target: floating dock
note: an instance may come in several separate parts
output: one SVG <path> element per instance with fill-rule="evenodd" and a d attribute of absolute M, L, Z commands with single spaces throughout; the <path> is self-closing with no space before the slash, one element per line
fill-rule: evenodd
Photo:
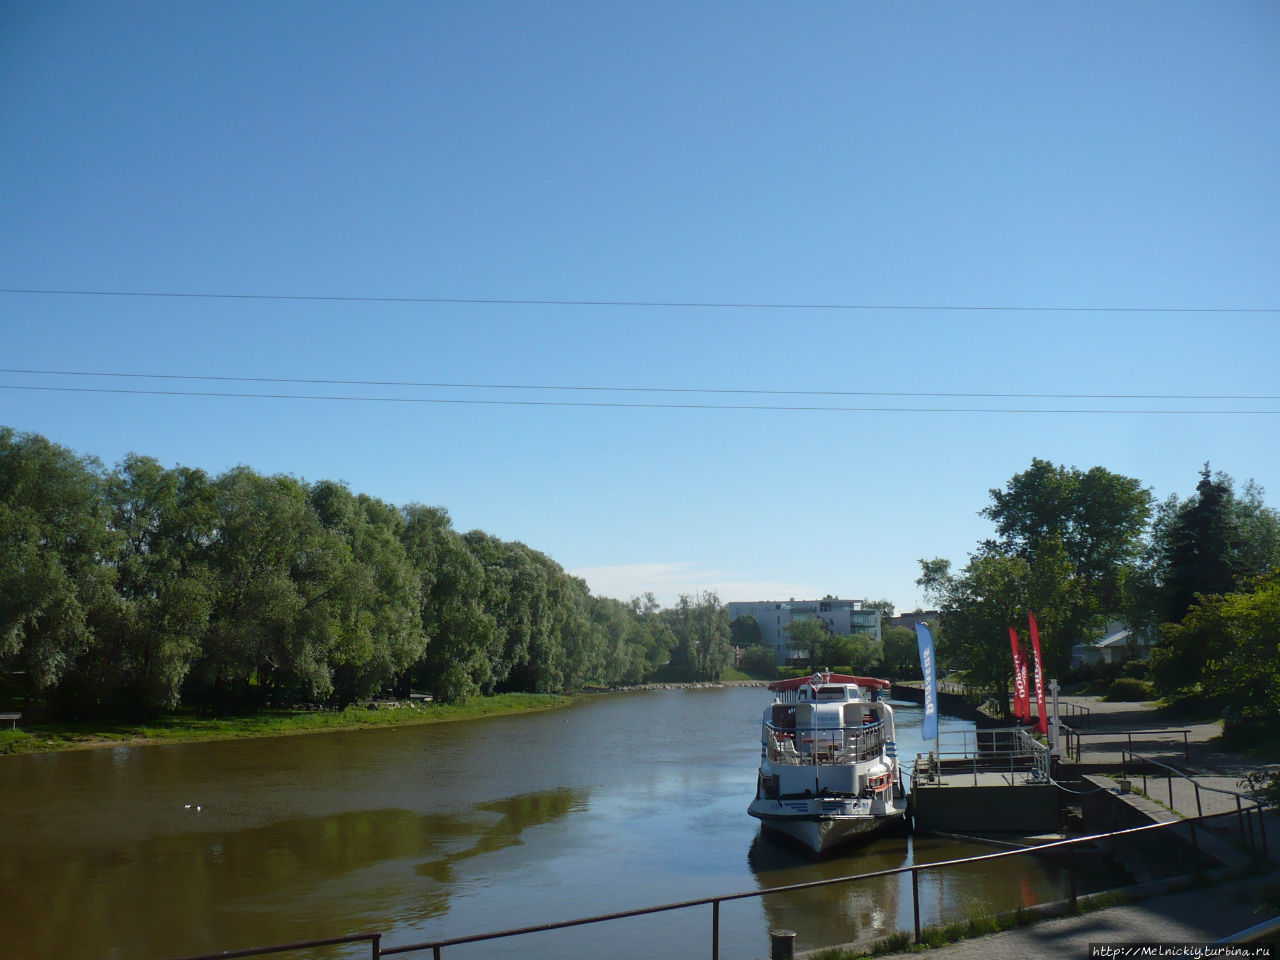
<path fill-rule="evenodd" d="M 1055 833 L 1062 829 L 1061 794 L 1052 781 L 1049 749 L 1019 728 L 944 734 L 939 741 L 939 751 L 917 756 L 911 775 L 911 803 L 915 829 L 923 832 L 1036 834 Z"/>

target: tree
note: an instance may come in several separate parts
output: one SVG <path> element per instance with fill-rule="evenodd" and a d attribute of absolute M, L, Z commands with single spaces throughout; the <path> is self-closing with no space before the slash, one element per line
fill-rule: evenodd
<path fill-rule="evenodd" d="M 810 663 L 814 667 L 831 664 L 825 659 L 830 640 L 833 636 L 825 622 L 815 616 L 806 616 L 790 619 L 785 628 L 793 649 L 806 652 Z"/>
<path fill-rule="evenodd" d="M 771 647 L 763 644 L 749 647 L 743 651 L 740 662 L 741 669 L 749 675 L 757 678 L 772 679 L 777 676 L 776 657 L 775 650 Z"/>
<path fill-rule="evenodd" d="M 498 628 L 495 620 L 481 605 L 484 570 L 452 526 L 448 514 L 444 509 L 412 504 L 404 508 L 405 523 L 401 534 L 406 551 L 420 581 L 419 616 L 426 645 L 424 655 L 414 669 L 416 681 L 426 686 L 441 702 L 463 702 L 491 682 L 492 673 L 489 655 Z"/>
<path fill-rule="evenodd" d="M 870 610 L 879 610 L 881 617 L 882 630 L 887 626 L 895 614 L 895 605 L 890 601 L 886 599 L 872 600 L 862 602 L 863 609 Z"/>
<path fill-rule="evenodd" d="M 217 583 L 209 565 L 209 545 L 217 522 L 211 480 L 202 470 L 179 467 L 168 471 L 152 458 L 129 455 L 104 484 L 111 530 L 115 533 L 112 561 L 116 576 L 113 600 L 92 619 L 96 643 L 82 656 L 60 686 L 58 697 L 63 715 L 114 715 L 134 719 L 149 718 L 178 705 L 183 683 L 202 648 L 217 594 Z"/>
<path fill-rule="evenodd" d="M 113 554 L 116 536 L 109 528 L 104 488 L 107 475 L 98 460 L 80 456 L 39 436 L 0 427 L 0 668 L 24 672 L 29 694 L 33 696 L 55 687 L 74 663 L 91 649 L 95 639 L 91 622 L 95 612 L 112 604 L 115 569 L 105 560 Z"/>
<path fill-rule="evenodd" d="M 918 642 L 915 632 L 907 627 L 889 626 L 882 629 L 883 663 L 885 671 L 891 676 L 897 678 L 908 678 L 918 676 L 920 671 Z"/>
<path fill-rule="evenodd" d="M 734 619 L 730 624 L 731 638 L 733 646 L 744 649 L 763 644 L 763 637 L 758 624 L 754 617 L 748 613 Z"/>
<path fill-rule="evenodd" d="M 1182 502 L 1173 494 L 1160 505 L 1153 527 L 1149 557 L 1153 595 L 1151 607 L 1156 622 L 1178 622 L 1196 602 L 1197 595 L 1221 595 L 1235 591 L 1250 579 L 1262 576 L 1280 565 L 1280 513 L 1262 503 L 1263 489 L 1250 479 L 1238 495 L 1232 478 L 1221 471 L 1211 478 L 1207 463 L 1200 475 L 1195 496 Z"/>
<path fill-rule="evenodd" d="M 324 526 L 308 497 L 308 487 L 290 476 L 263 477 L 246 467 L 237 467 L 220 476 L 213 486 L 218 521 L 210 545 L 210 568 L 219 583 L 202 654 L 192 669 L 186 689 L 198 699 L 216 709 L 256 708 L 269 700 L 326 699 L 333 691 L 332 655 L 343 639 L 343 607 L 348 578 L 359 575 L 352 562 L 350 549 L 339 532 Z"/>
<path fill-rule="evenodd" d="M 1202 679 L 1210 652 L 1205 644 L 1205 619 L 1213 616 L 1208 610 L 1202 619 L 1191 615 L 1214 597 L 1226 597 L 1250 589 L 1249 584 L 1280 569 L 1280 514 L 1263 504 L 1261 487 L 1249 480 L 1237 496 L 1233 480 L 1222 471 L 1211 477 L 1207 463 L 1200 475 L 1195 496 L 1182 502 L 1173 494 L 1161 504 L 1153 526 L 1144 604 L 1140 614 L 1148 625 L 1162 624 L 1162 640 L 1153 655 L 1153 678 L 1159 691 L 1167 696 L 1195 686 Z"/>
<path fill-rule="evenodd" d="M 1204 696 L 1225 704 L 1229 729 L 1272 729 L 1280 713 L 1280 574 L 1272 574 L 1247 592 L 1202 597 L 1181 622 L 1165 626 L 1167 644 L 1154 652 L 1152 671 L 1159 685 L 1167 692 L 1200 683 Z M 1190 659 L 1201 665 L 1193 674 L 1182 672 Z"/>
<path fill-rule="evenodd" d="M 1175 622 L 1182 619 L 1195 601 L 1197 594 L 1218 595 L 1229 593 L 1234 589 L 1238 577 L 1237 548 L 1239 536 L 1232 506 L 1232 491 L 1225 479 L 1212 480 L 1206 463 L 1197 486 L 1197 496 L 1179 509 L 1170 526 L 1163 559 L 1163 577 L 1167 619 Z"/>
<path fill-rule="evenodd" d="M 951 574 L 947 560 L 922 561 L 922 576 L 917 582 L 939 606 L 945 629 L 936 639 L 939 660 L 965 672 L 967 682 L 990 692 L 1008 705 L 1006 693 L 1013 677 L 1008 628 L 1017 627 L 1024 637 L 1029 612 L 1035 612 L 1040 626 L 1043 665 L 1050 676 L 1065 669 L 1069 661 L 1072 637 L 1067 625 L 1081 607 L 1082 582 L 1072 574 L 1071 565 L 1061 541 L 1043 540 L 1031 560 L 989 546 L 973 556 L 960 574 Z"/>
<path fill-rule="evenodd" d="M 669 662 L 677 642 L 674 634 L 662 613 L 661 608 L 651 591 L 642 596 L 630 598 L 628 606 L 637 624 L 636 641 L 640 646 L 644 664 L 644 673 L 647 678 L 660 667 Z"/>
<path fill-rule="evenodd" d="M 863 634 L 856 634 L 851 636 L 833 635 L 822 650 L 822 663 L 829 666 L 848 667 L 854 674 L 863 675 L 869 673 L 883 661 L 883 645 L 873 637 Z"/>
<path fill-rule="evenodd" d="M 681 595 L 675 607 L 661 613 L 675 639 L 671 654 L 672 665 L 685 671 L 692 680 L 718 680 L 731 661 L 730 631 L 726 612 L 715 592 L 704 592 L 695 596 Z"/>
<path fill-rule="evenodd" d="M 1073 583 L 1053 585 L 1042 581 L 1027 602 L 1054 602 L 1055 609 L 1032 608 L 1039 618 L 1054 621 L 1064 660 L 1054 666 L 1063 667 L 1072 645 L 1091 638 L 1107 617 L 1127 608 L 1131 585 L 1136 578 L 1143 545 L 1142 537 L 1151 514 L 1152 496 L 1140 481 L 1095 466 L 1087 471 L 1055 465 L 1036 457 L 1027 471 L 1014 475 L 1003 490 L 991 489 L 992 503 L 980 512 L 995 524 L 998 537 L 982 544 L 983 555 L 1016 557 L 1034 566 L 1039 562 L 1043 571 L 1053 567 Z"/>
<path fill-rule="evenodd" d="M 345 564 L 341 580 L 335 583 L 331 599 L 337 604 L 338 628 L 329 656 L 333 674 L 334 698 L 341 705 L 394 687 L 424 652 L 425 641 L 419 616 L 420 584 L 400 538 L 404 519 L 396 508 L 365 495 L 354 496 L 344 484 L 321 480 L 310 488 L 309 500 L 324 527 L 339 534 L 348 548 L 350 564 Z"/>

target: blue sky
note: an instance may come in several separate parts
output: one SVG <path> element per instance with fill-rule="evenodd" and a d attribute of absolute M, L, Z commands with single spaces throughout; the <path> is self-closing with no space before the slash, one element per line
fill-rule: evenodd
<path fill-rule="evenodd" d="M 8 3 L 0 6 L 0 280 L 4 289 L 378 298 L 874 305 L 878 307 L 1214 308 L 1207 312 L 647 307 L 0 294 L 0 368 L 95 373 L 681 390 L 1158 395 L 1146 400 L 634 392 L 189 381 L 0 372 L 0 422 L 114 463 L 131 451 L 216 472 L 239 463 L 311 479 L 334 478 L 385 500 L 447 506 L 457 526 L 529 543 L 610 596 L 716 589 L 724 601 L 832 594 L 918 605 L 918 557 L 963 558 L 990 529 L 976 511 L 1034 456 L 1138 476 L 1159 496 L 1191 493 L 1202 462 L 1280 493 L 1280 411 L 1280 399 L 1166 399 L 1171 395 L 1280 396 L 1280 8 L 1272 3 L 814 4 Z M 753 410 L 423 403 L 428 400 L 945 408 L 945 412 Z M 394 397 L 416 402 L 231 398 L 14 390 L 28 386 Z M 1216 411 L 1210 413 L 978 413 L 961 408 Z"/>

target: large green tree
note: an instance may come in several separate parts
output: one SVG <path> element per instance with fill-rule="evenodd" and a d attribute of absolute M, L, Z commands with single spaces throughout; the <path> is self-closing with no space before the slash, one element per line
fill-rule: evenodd
<path fill-rule="evenodd" d="M 696 680 L 718 680 L 732 661 L 731 637 L 727 613 L 714 592 L 704 592 L 693 596 L 681 595 L 674 607 L 661 613 L 675 640 L 671 655 L 672 665 L 685 671 L 690 678 Z"/>
<path fill-rule="evenodd" d="M 1162 640 L 1153 655 L 1153 678 L 1164 695 L 1195 687 L 1201 680 L 1211 651 L 1200 641 L 1208 636 L 1198 618 L 1194 629 L 1175 626 L 1188 620 L 1202 604 L 1249 589 L 1250 583 L 1280 568 L 1280 514 L 1263 504 L 1262 489 L 1250 480 L 1237 495 L 1233 479 L 1221 472 L 1212 475 L 1206 463 L 1193 496 L 1183 501 L 1173 494 L 1159 506 L 1153 528 L 1144 603 L 1138 613 L 1148 625 L 1162 624 Z"/>
<path fill-rule="evenodd" d="M 349 579 L 359 575 L 341 532 L 325 526 L 310 501 L 307 487 L 291 476 L 264 476 L 240 466 L 220 476 L 213 487 L 218 522 L 210 544 L 210 567 L 217 580 L 217 593 L 202 653 L 191 671 L 187 689 L 199 701 L 219 709 L 255 708 L 269 700 L 324 700 L 333 693 L 333 653 L 344 642 L 344 596 Z"/>
<path fill-rule="evenodd" d="M 92 622 L 95 612 L 110 608 L 114 601 L 115 569 L 109 561 L 115 550 L 116 535 L 110 529 L 104 489 L 108 475 L 97 460 L 76 454 L 39 436 L 0 427 L 0 668 L 23 673 L 32 698 L 55 687 L 79 657 L 85 656 L 95 642 Z"/>
<path fill-rule="evenodd" d="M 425 641 L 420 618 L 420 582 L 400 538 L 405 519 L 396 508 L 365 495 L 354 496 L 344 484 L 322 480 L 311 487 L 308 498 L 323 527 L 340 535 L 347 548 L 347 561 L 329 599 L 335 603 L 338 622 L 334 642 L 328 654 L 333 676 L 334 697 L 340 705 L 393 688 L 424 653 Z"/>
<path fill-rule="evenodd" d="M 891 676 L 897 678 L 908 678 L 920 676 L 918 642 L 915 632 L 911 628 L 898 626 L 882 627 L 883 661 L 884 669 Z"/>
<path fill-rule="evenodd" d="M 763 637 L 759 625 L 754 617 L 749 614 L 744 614 L 737 617 L 730 623 L 731 641 L 734 646 L 745 649 L 763 644 Z"/>
<path fill-rule="evenodd" d="M 404 545 L 420 581 L 419 615 L 426 644 L 425 654 L 414 668 L 414 680 L 428 689 L 443 702 L 461 702 L 492 686 L 491 654 L 498 632 L 497 620 L 482 605 L 485 572 L 480 562 L 471 554 L 462 538 L 453 528 L 446 510 L 413 503 L 404 508 L 405 522 L 402 534 Z"/>
<path fill-rule="evenodd" d="M 970 681 L 999 695 L 1007 689 L 1013 674 L 1007 628 L 1016 627 L 1025 639 L 1029 613 L 1039 621 L 1044 667 L 1052 676 L 1067 669 L 1072 646 L 1095 635 L 1106 617 L 1124 610 L 1142 551 L 1142 535 L 1151 510 L 1151 494 L 1139 481 L 1095 467 L 1085 472 L 1034 458 L 1029 469 L 1014 476 L 1003 490 L 991 490 L 992 503 L 981 512 L 995 524 L 997 536 L 981 544 L 961 571 L 953 573 L 947 560 L 922 561 L 922 577 L 917 581 L 939 605 L 945 629 L 939 643 L 939 659 L 965 671 Z"/>
<path fill-rule="evenodd" d="M 1202 597 L 1181 622 L 1165 627 L 1167 643 L 1153 654 L 1153 672 L 1168 690 L 1199 684 L 1203 695 L 1224 704 L 1230 727 L 1239 724 L 1256 729 L 1273 729 L 1280 716 L 1280 574 L 1271 575 L 1244 592 Z M 1191 657 L 1187 653 L 1192 650 L 1198 667 L 1192 676 L 1178 672 Z"/>
<path fill-rule="evenodd" d="M 183 683 L 202 648 L 217 595 L 217 582 L 209 564 L 209 545 L 217 520 L 211 479 L 201 470 L 181 467 L 166 469 L 153 459 L 130 454 L 104 484 L 110 526 L 115 535 L 112 562 L 116 575 L 113 602 L 100 607 L 94 622 L 95 643 L 78 661 L 60 688 L 58 697 L 63 715 L 114 715 L 132 718 L 148 718 L 178 705 Z"/>
<path fill-rule="evenodd" d="M 1052 611 L 1065 649 L 1092 637 L 1108 616 L 1122 612 L 1130 601 L 1128 589 L 1137 576 L 1145 532 L 1152 509 L 1152 493 L 1137 480 L 1095 466 L 1086 471 L 1035 458 L 1028 470 L 1014 475 L 1003 490 L 991 489 L 992 503 L 980 512 L 996 526 L 997 537 L 984 543 L 982 552 L 1017 557 L 1033 565 L 1043 553 L 1052 566 L 1065 559 L 1065 574 L 1079 583 L 1076 590 L 1053 590 L 1058 606 Z"/>
<path fill-rule="evenodd" d="M 1211 477 L 1208 464 L 1204 466 L 1194 496 L 1182 501 L 1173 494 L 1159 506 L 1153 526 L 1149 561 L 1154 589 L 1153 612 L 1159 622 L 1178 622 L 1196 602 L 1197 595 L 1223 595 L 1237 590 L 1250 579 L 1261 576 L 1280 566 L 1280 513 L 1263 503 L 1263 490 L 1250 479 L 1238 494 L 1233 479 L 1221 471 Z"/>

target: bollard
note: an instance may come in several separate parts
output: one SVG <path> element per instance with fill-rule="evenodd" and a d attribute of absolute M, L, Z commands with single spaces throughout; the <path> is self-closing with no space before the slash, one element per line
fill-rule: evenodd
<path fill-rule="evenodd" d="M 778 929 L 770 931 L 771 945 L 771 960 L 794 960 L 794 943 L 796 935 L 795 931 Z"/>

